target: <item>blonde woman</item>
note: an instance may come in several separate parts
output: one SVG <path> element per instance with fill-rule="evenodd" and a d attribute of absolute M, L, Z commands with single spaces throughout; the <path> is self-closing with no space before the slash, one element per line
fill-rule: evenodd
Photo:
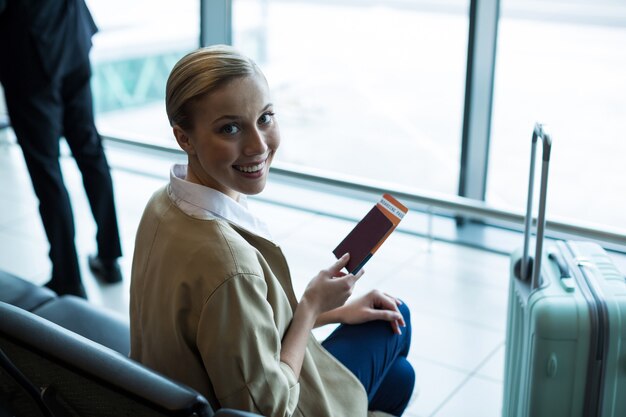
<path fill-rule="evenodd" d="M 258 194 L 265 188 L 270 166 L 281 141 L 267 81 L 256 64 L 228 46 L 214 46 L 195 51 L 182 58 L 172 70 L 166 86 L 166 109 L 177 143 L 188 155 L 188 165 L 173 165 L 169 183 L 154 194 L 146 208 L 138 229 L 132 271 L 130 314 L 131 318 L 131 357 L 198 390 L 207 397 L 214 408 L 225 407 L 251 411 L 267 416 L 366 416 L 371 409 L 401 416 L 411 395 L 414 383 L 414 371 L 406 359 L 411 337 L 408 309 L 397 299 L 377 290 L 347 302 L 362 272 L 355 275 L 341 273 L 349 258 L 349 253 L 317 274 L 310 282 L 299 301 L 294 294 L 287 262 L 264 223 L 248 210 L 245 196 Z M 330 323 L 342 323 L 322 345 L 311 335 L 312 328 Z"/>

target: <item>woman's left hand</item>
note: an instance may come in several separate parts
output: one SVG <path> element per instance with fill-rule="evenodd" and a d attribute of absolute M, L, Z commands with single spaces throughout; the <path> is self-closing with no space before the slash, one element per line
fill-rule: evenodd
<path fill-rule="evenodd" d="M 337 314 L 340 322 L 347 324 L 358 324 L 375 320 L 384 320 L 389 322 L 395 334 L 401 334 L 400 327 L 406 327 L 403 317 L 397 306 L 403 303 L 400 300 L 392 296 L 377 290 L 373 290 L 368 293 L 346 304 L 338 309 Z"/>

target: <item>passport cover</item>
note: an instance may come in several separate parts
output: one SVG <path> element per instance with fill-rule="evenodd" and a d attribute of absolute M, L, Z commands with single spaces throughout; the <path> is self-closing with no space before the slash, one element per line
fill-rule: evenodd
<path fill-rule="evenodd" d="M 397 226 L 408 211 L 408 209 L 389 194 L 384 194 L 381 199 L 365 216 L 333 251 L 333 253 L 338 259 L 346 253 L 350 253 L 350 259 L 346 267 L 349 272 L 353 274 L 357 273 L 373 255 Z"/>

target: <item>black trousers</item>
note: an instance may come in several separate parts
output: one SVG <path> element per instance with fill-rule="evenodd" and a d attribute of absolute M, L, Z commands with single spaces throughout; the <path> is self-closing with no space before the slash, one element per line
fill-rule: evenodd
<path fill-rule="evenodd" d="M 53 265 L 52 279 L 56 287 L 72 287 L 81 281 L 75 241 L 75 227 L 69 196 L 63 181 L 59 160 L 60 153 L 59 140 L 64 135 L 82 176 L 83 183 L 97 227 L 97 239 L 98 255 L 102 258 L 115 258 L 122 256 L 111 176 L 100 138 L 95 126 L 90 82 L 91 72 L 89 60 L 85 58 L 63 74 L 51 78 L 45 76 L 41 67 L 33 56 L 24 68 L 23 80 L 4 79 L 5 94 L 10 120 L 23 153 L 35 193 L 39 200 L 39 211 L 50 245 L 49 255 Z"/>

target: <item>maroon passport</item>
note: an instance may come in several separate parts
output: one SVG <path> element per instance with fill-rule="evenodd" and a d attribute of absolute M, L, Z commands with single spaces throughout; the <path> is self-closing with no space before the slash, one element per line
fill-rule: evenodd
<path fill-rule="evenodd" d="M 342 256 L 346 253 L 350 253 L 350 258 L 346 268 L 350 273 L 354 274 L 358 272 L 373 255 L 395 228 L 406 213 L 408 209 L 388 194 L 384 194 L 380 202 L 376 204 L 333 251 L 334 255 L 338 258 Z"/>

